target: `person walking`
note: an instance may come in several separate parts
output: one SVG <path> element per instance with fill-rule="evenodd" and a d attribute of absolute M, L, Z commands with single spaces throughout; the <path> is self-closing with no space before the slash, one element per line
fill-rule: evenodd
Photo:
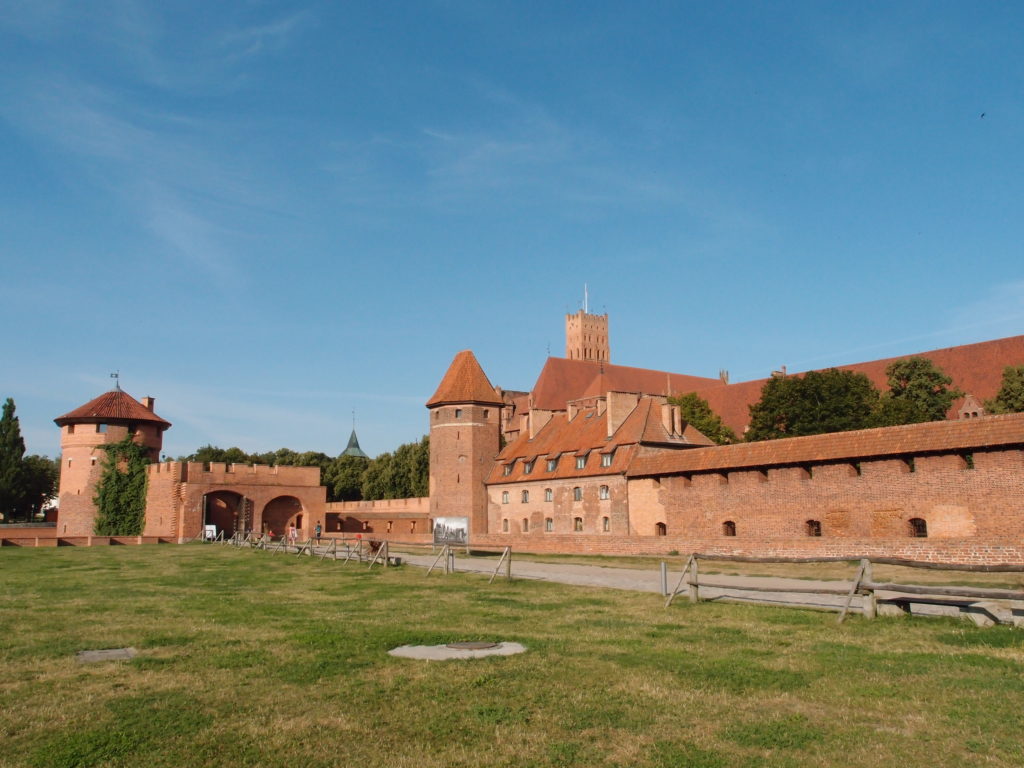
<path fill-rule="evenodd" d="M 290 523 L 288 530 L 288 537 L 290 544 L 295 545 L 298 537 L 297 533 L 297 529 L 294 523 Z"/>

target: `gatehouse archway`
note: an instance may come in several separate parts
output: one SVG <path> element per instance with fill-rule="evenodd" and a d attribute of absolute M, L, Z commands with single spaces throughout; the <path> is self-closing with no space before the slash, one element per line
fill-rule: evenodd
<path fill-rule="evenodd" d="M 300 500 L 293 496 L 288 495 L 275 497 L 264 506 L 262 514 L 262 527 L 264 532 L 271 531 L 276 535 L 280 535 L 286 532 L 289 525 L 294 524 L 301 530 L 304 522 L 304 509 Z"/>
<path fill-rule="evenodd" d="M 244 529 L 245 525 L 244 515 L 245 509 L 245 498 L 240 494 L 233 491 L 222 490 L 204 494 L 203 499 L 204 525 L 215 525 L 218 533 L 223 532 L 225 539 L 233 536 L 236 531 Z"/>

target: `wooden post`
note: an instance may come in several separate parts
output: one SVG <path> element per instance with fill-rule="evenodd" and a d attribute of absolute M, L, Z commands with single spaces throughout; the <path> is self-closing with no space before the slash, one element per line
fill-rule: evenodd
<path fill-rule="evenodd" d="M 837 624 L 841 624 L 844 620 L 851 606 L 853 598 L 859 587 L 864 574 L 865 564 L 870 561 L 865 560 L 861 560 L 859 567 L 852 583 L 848 594 L 846 603 L 837 620 Z"/>
<path fill-rule="evenodd" d="M 506 570 L 506 579 L 511 582 L 512 578 L 512 555 L 511 546 L 506 548 L 507 553 Z"/>
<path fill-rule="evenodd" d="M 698 558 L 694 556 L 691 560 L 689 594 L 689 599 L 691 603 L 695 603 L 699 602 L 698 569 Z"/>
<path fill-rule="evenodd" d="M 862 595 L 862 610 L 863 614 L 866 619 L 873 619 L 877 616 L 875 592 L 873 588 L 868 586 L 865 594 Z M 861 559 L 861 565 L 863 571 L 862 580 L 869 585 L 873 582 L 873 577 L 870 559 Z"/>

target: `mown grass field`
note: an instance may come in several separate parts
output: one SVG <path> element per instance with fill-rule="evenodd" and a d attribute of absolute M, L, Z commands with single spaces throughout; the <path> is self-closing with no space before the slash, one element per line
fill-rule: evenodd
<path fill-rule="evenodd" d="M 0 764 L 6 766 L 571 766 L 1019 766 L 1024 764 L 1024 632 L 1006 627 L 982 629 L 948 620 L 851 618 L 837 627 L 834 615 L 774 608 L 679 601 L 666 611 L 659 596 L 526 581 L 488 585 L 482 577 L 460 574 L 444 577 L 406 566 L 388 571 L 224 547 L 165 546 L 0 551 Z M 527 645 L 527 654 L 467 661 L 429 662 L 392 658 L 385 652 L 396 645 L 445 643 L 456 640 L 509 640 Z M 78 650 L 133 646 L 141 652 L 134 661 L 79 665 L 73 656 Z"/>

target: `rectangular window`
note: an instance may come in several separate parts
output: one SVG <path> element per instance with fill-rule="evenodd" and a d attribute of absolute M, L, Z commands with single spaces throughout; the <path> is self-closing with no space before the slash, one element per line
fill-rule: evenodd
<path fill-rule="evenodd" d="M 553 490 L 549 488 L 545 490 L 545 502 L 553 502 Z"/>
<path fill-rule="evenodd" d="M 523 470 L 524 474 L 531 474 L 533 470 L 534 464 L 533 460 L 528 462 L 524 462 Z"/>
<path fill-rule="evenodd" d="M 573 487 L 573 497 L 574 501 L 582 501 L 582 489 L 579 487 Z"/>
<path fill-rule="evenodd" d="M 606 500 L 610 498 L 609 487 L 605 485 L 601 485 L 599 489 L 599 499 Z"/>
<path fill-rule="evenodd" d="M 102 423 L 96 425 L 96 432 L 99 433 L 106 433 L 107 431 L 107 424 L 102 424 Z"/>
<path fill-rule="evenodd" d="M 553 532 L 553 518 L 545 518 L 545 532 Z"/>
<path fill-rule="evenodd" d="M 547 462 L 547 472 L 554 472 L 557 467 L 557 459 L 548 459 Z"/>
<path fill-rule="evenodd" d="M 455 408 L 454 414 L 455 418 L 461 418 L 462 413 L 462 409 Z"/>
<path fill-rule="evenodd" d="M 503 466 L 503 476 L 507 476 L 511 475 L 513 467 L 513 463 L 510 463 Z"/>
<path fill-rule="evenodd" d="M 601 461 L 601 467 L 610 467 L 612 464 L 614 452 L 610 453 L 602 454 Z"/>
<path fill-rule="evenodd" d="M 586 465 L 586 461 L 587 457 L 585 456 L 580 456 L 576 458 L 576 469 L 584 469 Z"/>
<path fill-rule="evenodd" d="M 503 493 L 502 491 L 502 504 L 508 504 L 509 502 L 510 495 L 508 491 L 504 491 Z"/>

